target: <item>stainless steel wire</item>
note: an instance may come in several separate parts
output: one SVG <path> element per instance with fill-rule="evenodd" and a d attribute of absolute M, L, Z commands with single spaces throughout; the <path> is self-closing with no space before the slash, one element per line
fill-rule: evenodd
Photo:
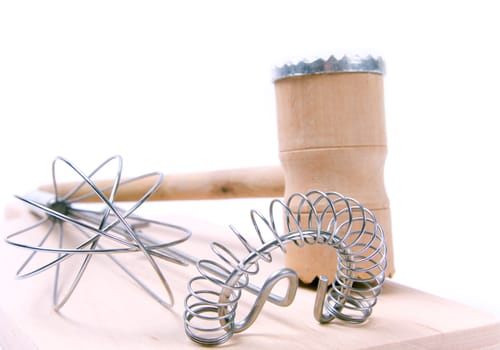
<path fill-rule="evenodd" d="M 385 278 L 386 260 L 386 250 L 383 231 L 372 212 L 364 207 L 357 201 L 334 192 L 311 191 L 305 194 L 295 193 L 285 201 L 274 199 L 269 206 L 269 219 L 256 211 L 251 211 L 251 219 L 261 245 L 257 247 L 251 245 L 245 237 L 232 227 L 234 233 L 249 254 L 240 259 L 221 244 L 213 244 L 212 249 L 219 260 L 203 259 L 196 264 L 200 275 L 190 279 L 185 305 L 184 323 L 186 334 L 195 342 L 205 345 L 217 345 L 226 342 L 232 335 L 248 328 L 255 320 L 266 300 L 266 296 L 278 281 L 288 278 L 289 284 L 287 294 L 282 300 L 284 306 L 292 302 L 295 293 L 298 278 L 292 270 L 283 269 L 272 274 L 264 284 L 262 291 L 248 314 L 240 320 L 237 320 L 236 313 L 243 288 L 250 283 L 250 277 L 259 273 L 259 262 L 272 262 L 272 252 L 277 249 L 286 254 L 286 244 L 292 243 L 300 247 L 317 244 L 328 246 L 336 251 L 338 259 L 335 280 L 328 289 L 329 282 L 324 275 L 319 280 L 314 310 L 315 318 L 322 323 L 329 322 L 335 318 L 352 323 L 363 323 L 370 315 L 380 293 Z M 214 268 L 224 271 L 225 278 L 212 274 Z M 276 224 L 284 214 L 284 228 Z M 263 228 L 272 237 L 266 240 Z"/>
<path fill-rule="evenodd" d="M 161 183 L 163 175 L 155 172 L 127 180 L 121 181 L 123 163 L 120 156 L 115 156 L 106 160 L 87 176 L 72 163 L 61 157 L 57 157 L 52 163 L 53 193 L 34 191 L 25 196 L 15 196 L 30 206 L 40 219 L 36 223 L 6 236 L 6 243 L 30 250 L 29 254 L 16 273 L 16 278 L 28 278 L 52 268 L 56 269 L 53 285 L 53 306 L 57 311 L 66 303 L 77 287 L 94 254 L 104 254 L 109 258 L 147 293 L 165 307 L 173 306 L 174 297 L 170 287 L 156 259 L 161 259 L 180 264 L 187 264 L 181 258 L 170 254 L 166 248 L 182 243 L 191 236 L 191 231 L 180 226 L 143 218 L 133 214 L 151 195 Z M 141 252 L 159 280 L 165 295 L 161 295 L 119 261 L 117 254 Z M 148 190 L 126 210 L 120 208 L 113 202 L 118 187 L 147 177 L 156 179 Z M 62 291 L 60 277 L 60 268 L 62 263 L 74 255 L 83 255 L 83 260 L 70 286 L 66 291 Z M 80 183 L 67 193 L 63 194 L 59 193 L 56 168 L 59 163 L 65 165 L 81 179 Z M 115 177 L 111 188 L 98 188 L 92 179 L 104 168 L 116 164 Z M 161 242 L 152 239 L 140 229 L 154 225 L 163 230 L 167 237 Z M 92 209 L 77 206 L 80 202 L 92 196 L 97 196 L 104 208 Z M 48 262 L 30 269 L 28 267 L 36 255 L 41 253 L 52 253 L 54 257 L 50 258 Z M 89 189 L 82 195 L 75 194 L 84 187 Z M 103 192 L 111 191 L 108 198 Z M 44 232 L 40 238 L 38 232 Z"/>

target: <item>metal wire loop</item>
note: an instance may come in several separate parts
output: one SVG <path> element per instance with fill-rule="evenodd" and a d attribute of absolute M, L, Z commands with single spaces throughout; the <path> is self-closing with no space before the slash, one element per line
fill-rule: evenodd
<path fill-rule="evenodd" d="M 16 278 L 28 278 L 52 268 L 56 269 L 53 287 L 53 306 L 57 311 L 67 302 L 77 287 L 93 256 L 97 254 L 104 254 L 109 258 L 147 293 L 165 307 L 173 306 L 174 297 L 170 287 L 156 260 L 157 258 L 179 264 L 187 264 L 184 260 L 171 253 L 168 248 L 186 241 L 191 235 L 191 231 L 180 226 L 143 218 L 133 214 L 158 188 L 163 178 L 161 173 L 155 172 L 122 181 L 123 162 L 120 156 L 115 156 L 106 160 L 87 176 L 72 163 L 61 157 L 57 157 L 52 164 L 53 193 L 35 191 L 25 196 L 15 196 L 30 207 L 33 213 L 40 218 L 36 223 L 6 236 L 7 243 L 29 250 L 29 254 L 16 273 Z M 165 296 L 158 294 L 143 280 L 117 259 L 120 254 L 141 252 L 158 279 Z M 151 187 L 146 190 L 138 200 L 125 209 L 120 208 L 113 202 L 119 187 L 148 177 L 156 179 Z M 67 291 L 62 290 L 60 278 L 60 267 L 63 262 L 75 255 L 83 255 L 83 260 Z M 75 187 L 66 193 L 60 193 L 57 178 L 58 164 L 62 164 L 79 177 L 80 181 Z M 93 180 L 100 170 L 115 163 L 115 177 L 110 187 L 100 189 Z M 149 236 L 144 230 L 155 226 L 172 238 L 160 242 Z M 53 254 L 47 263 L 27 269 L 37 254 Z M 93 196 L 99 198 L 102 208 L 93 209 L 82 206 L 81 202 Z"/>
<path fill-rule="evenodd" d="M 337 252 L 336 278 L 328 289 L 329 282 L 324 275 L 320 277 L 313 314 L 319 323 L 329 322 L 336 318 L 345 322 L 356 323 L 364 322 L 371 314 L 385 278 L 386 262 L 386 250 L 383 231 L 372 212 L 361 205 L 358 201 L 335 192 L 312 191 L 304 194 L 296 193 L 290 196 L 286 201 L 272 200 L 269 206 L 269 219 L 256 211 L 251 211 L 251 218 L 260 246 L 252 246 L 247 239 L 232 226 L 231 229 L 248 253 L 245 257 L 239 259 L 219 242 L 211 247 L 220 260 L 216 262 L 205 259 L 202 264 L 198 264 L 199 275 L 189 281 L 188 295 L 185 300 L 184 324 L 186 333 L 193 341 L 205 345 L 216 345 L 224 343 L 234 334 L 247 329 L 256 319 L 266 300 L 281 306 L 289 305 L 293 300 L 298 284 L 298 276 L 291 270 L 284 268 L 273 273 L 259 290 L 252 308 L 242 320 L 237 320 L 236 314 L 238 303 L 242 296 L 243 287 L 249 284 L 251 276 L 259 271 L 259 262 L 272 263 L 272 253 L 276 248 L 286 253 L 286 245 L 292 243 L 300 247 L 317 244 L 329 246 Z M 289 284 L 284 298 L 271 297 L 271 291 L 281 279 L 287 279 Z M 208 264 L 225 273 L 213 276 L 213 270 L 205 269 Z M 284 233 L 276 225 L 279 217 L 284 217 Z M 265 232 L 272 238 L 266 240 Z"/>

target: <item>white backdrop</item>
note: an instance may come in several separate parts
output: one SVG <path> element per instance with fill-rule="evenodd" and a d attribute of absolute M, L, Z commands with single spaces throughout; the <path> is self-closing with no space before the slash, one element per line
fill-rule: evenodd
<path fill-rule="evenodd" d="M 0 95 L 2 178 L 0 185 L 0 203 L 7 205 L 13 193 L 22 193 L 50 180 L 50 161 L 57 155 L 65 156 L 87 171 L 109 156 L 120 153 L 125 159 L 125 174 L 134 175 L 154 170 L 175 173 L 278 163 L 274 91 L 270 73 L 275 63 L 343 50 L 370 50 L 383 56 L 386 62 L 385 97 L 389 153 L 386 165 L 386 187 L 391 200 L 398 281 L 500 314 L 500 301 L 492 295 L 496 293 L 500 239 L 498 221 L 499 175 L 498 167 L 500 106 L 499 101 L 500 61 L 498 9 L 494 1 L 261 1 L 58 1 L 4 1 L 0 3 Z"/>

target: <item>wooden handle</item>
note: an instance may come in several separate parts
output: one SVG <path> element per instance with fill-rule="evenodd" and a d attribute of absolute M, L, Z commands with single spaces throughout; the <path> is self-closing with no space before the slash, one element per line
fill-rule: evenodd
<path fill-rule="evenodd" d="M 190 200 L 213 199 L 243 198 L 254 197 L 284 197 L 284 178 L 282 169 L 278 165 L 269 167 L 260 167 L 220 170 L 207 172 L 166 175 L 158 190 L 149 198 L 153 200 Z M 149 178 L 142 179 L 120 185 L 115 197 L 116 201 L 134 201 L 140 199 L 157 179 Z M 96 185 L 108 195 L 114 180 L 95 180 Z M 62 194 L 68 193 L 80 183 L 69 182 L 58 184 L 58 191 Z M 53 193 L 53 184 L 45 184 L 38 189 Z M 78 196 L 89 193 L 89 187 L 85 185 L 74 195 Z M 98 196 L 91 196 L 86 201 L 98 201 Z"/>

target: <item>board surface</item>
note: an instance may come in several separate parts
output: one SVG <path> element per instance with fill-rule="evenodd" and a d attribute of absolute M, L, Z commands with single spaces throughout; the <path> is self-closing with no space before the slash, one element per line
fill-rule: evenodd
<path fill-rule="evenodd" d="M 53 272 L 49 270 L 34 277 L 22 280 L 14 280 L 15 273 L 26 256 L 26 251 L 1 242 L 0 247 L 0 278 L 2 282 L 0 290 L 0 344 L 3 349 L 139 349 L 163 349 L 167 346 L 178 349 L 200 349 L 185 335 L 183 323 L 183 300 L 187 293 L 187 281 L 198 273 L 195 268 L 168 264 L 161 265 L 175 296 L 175 304 L 171 310 L 164 308 L 138 288 L 127 276 L 104 256 L 94 257 L 74 294 L 60 312 L 53 311 L 51 301 Z M 304 287 L 300 288 L 293 303 L 285 308 L 267 304 L 253 326 L 244 332 L 234 335 L 223 347 L 281 348 L 306 349 L 325 348 L 336 349 L 500 349 L 500 323 L 494 316 L 457 303 L 404 286 L 388 280 L 369 320 L 361 325 L 350 325 L 337 321 L 322 325 L 315 321 L 312 314 L 315 291 Z M 209 248 L 209 242 L 216 241 L 223 243 L 239 254 L 241 249 L 229 229 L 200 219 L 182 216 L 162 218 L 170 222 L 186 226 L 193 230 L 193 237 L 178 248 L 201 258 L 215 257 Z M 10 215 L 1 225 L 2 236 L 31 223 L 31 215 Z M 261 274 L 265 277 L 282 266 L 284 254 L 275 250 L 272 264 L 262 264 Z M 138 265 L 141 271 L 147 271 L 149 267 L 136 255 L 128 263 Z M 240 315 L 245 316 L 243 306 Z"/>

